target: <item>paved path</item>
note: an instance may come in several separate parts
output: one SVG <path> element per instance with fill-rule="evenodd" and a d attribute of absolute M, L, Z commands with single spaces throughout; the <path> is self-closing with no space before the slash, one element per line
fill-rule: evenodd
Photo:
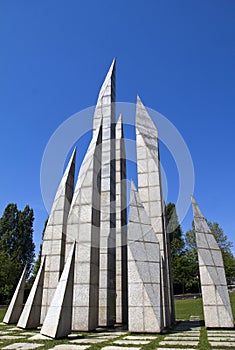
<path fill-rule="evenodd" d="M 118 330 L 114 331 L 106 331 L 102 330 L 89 335 L 74 333 L 70 335 L 67 339 L 56 341 L 56 342 L 40 334 L 39 331 L 24 331 L 21 329 L 0 323 L 0 348 L 4 350 L 7 349 L 20 349 L 24 350 L 31 349 L 78 350 L 84 350 L 88 349 L 93 350 L 142 350 L 147 349 L 151 344 L 151 349 L 162 350 L 175 350 L 179 349 L 184 350 L 200 349 L 203 350 L 203 344 L 200 344 L 201 327 L 199 321 L 192 318 L 192 321 L 182 322 L 178 323 L 175 329 L 168 333 L 163 335 L 154 334 L 148 335 L 129 334 L 128 332 Z M 218 330 L 220 331 L 207 330 L 207 340 L 213 350 L 231 349 L 235 349 L 235 330 Z"/>

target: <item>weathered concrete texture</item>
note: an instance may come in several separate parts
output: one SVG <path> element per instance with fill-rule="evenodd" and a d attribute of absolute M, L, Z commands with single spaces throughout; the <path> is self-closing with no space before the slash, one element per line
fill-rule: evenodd
<path fill-rule="evenodd" d="M 160 245 L 161 259 L 161 275 L 162 313 L 163 323 L 165 327 L 169 326 L 175 321 L 174 310 L 174 303 L 172 281 L 169 242 L 169 237 L 165 225 L 165 206 L 163 201 L 161 183 L 161 179 L 158 144 L 158 132 L 146 109 L 138 96 L 137 100 L 136 113 L 136 136 L 138 176 L 138 191 L 142 202 L 158 240 Z"/>
<path fill-rule="evenodd" d="M 21 350 L 19 349 L 24 350 L 35 349 L 43 346 L 43 344 L 39 344 L 33 343 L 35 344 L 29 343 L 25 343 L 21 342 L 23 343 L 17 343 L 11 344 L 2 348 L 2 349 L 6 350 L 8 349 Z"/>
<path fill-rule="evenodd" d="M 99 264 L 99 244 L 100 222 L 100 177 L 101 157 L 102 143 L 101 145 L 102 133 L 102 125 L 96 130 L 80 169 L 79 175 L 74 194 L 68 218 L 67 226 L 66 249 L 66 255 L 68 255 L 74 242 L 77 242 L 75 253 L 75 263 L 73 295 L 73 312 L 72 329 L 80 331 L 88 331 L 96 329 L 98 325 Z"/>
<path fill-rule="evenodd" d="M 180 350 L 182 346 L 193 346 L 197 347 L 199 343 L 199 341 L 162 341 L 158 343 L 160 344 L 158 345 L 163 346 L 167 346 L 167 347 L 171 346 L 175 346 L 180 347 Z"/>
<path fill-rule="evenodd" d="M 44 335 L 52 338 L 57 339 L 68 336 L 71 332 L 72 327 L 72 312 L 73 290 L 74 266 L 74 260 L 76 243 L 74 243 L 69 256 L 67 260 L 62 274 L 55 292 L 51 303 L 49 308 L 40 333 Z"/>
<path fill-rule="evenodd" d="M 146 345 L 150 343 L 150 341 L 140 340 L 129 340 L 119 339 L 121 340 L 117 340 L 113 342 L 114 344 L 121 345 Z"/>
<path fill-rule="evenodd" d="M 160 333 L 162 329 L 161 307 L 160 266 L 160 250 L 156 235 L 137 192 L 132 181 L 128 230 L 128 310 L 129 314 L 128 321 L 128 329 L 131 332 L 146 333 Z"/>
<path fill-rule="evenodd" d="M 74 178 L 76 155 L 76 150 L 75 148 L 68 164 L 57 191 L 53 204 L 46 228 L 43 239 L 42 252 L 42 256 L 46 256 L 43 288 L 41 318 L 41 324 L 44 321 L 48 308 L 51 302 L 57 286 L 60 277 L 64 267 L 65 259 L 65 245 L 66 233 L 67 219 L 73 195 L 74 187 Z"/>
<path fill-rule="evenodd" d="M 34 282 L 27 300 L 17 324 L 17 327 L 28 329 L 35 328 L 39 326 L 40 322 L 41 302 L 42 302 L 42 290 L 44 274 L 45 262 L 45 257 L 42 257 L 41 262 L 41 264 Z"/>
<path fill-rule="evenodd" d="M 128 307 L 127 284 L 127 210 L 126 187 L 126 156 L 123 129 L 122 116 L 120 116 L 116 125 L 116 323 L 127 324 L 128 320 Z"/>
<path fill-rule="evenodd" d="M 85 350 L 91 347 L 88 345 L 78 345 L 64 344 L 60 344 L 62 345 L 57 345 L 54 347 L 50 349 L 53 350 Z"/>
<path fill-rule="evenodd" d="M 200 277 L 202 293 L 205 324 L 206 328 L 234 328 L 234 322 L 230 302 L 227 286 L 222 255 L 221 251 L 202 214 L 194 198 L 192 198 L 193 210 L 195 227 L 197 248 L 198 252 Z"/>
<path fill-rule="evenodd" d="M 8 324 L 17 323 L 19 319 L 23 306 L 24 290 L 26 274 L 26 265 L 23 271 L 18 284 L 15 291 L 8 308 L 3 320 L 3 322 Z"/>
<path fill-rule="evenodd" d="M 116 249 L 115 245 L 116 235 L 116 220 L 115 216 L 116 212 L 116 182 L 115 177 L 116 173 L 115 168 L 116 164 L 115 159 L 115 130 L 116 116 L 115 107 L 116 85 L 115 77 L 116 71 L 114 59 L 102 86 L 99 95 L 94 116 L 93 129 L 94 133 L 101 119 L 103 120 L 102 145 L 101 181 L 101 190 L 100 194 L 101 198 L 100 235 L 100 249 L 99 304 L 99 326 L 110 326 L 115 323 L 116 313 L 116 290 L 115 279 Z"/>

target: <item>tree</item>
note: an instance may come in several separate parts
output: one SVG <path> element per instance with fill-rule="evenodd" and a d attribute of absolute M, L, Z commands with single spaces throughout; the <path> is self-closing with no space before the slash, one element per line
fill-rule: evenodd
<path fill-rule="evenodd" d="M 224 234 L 223 230 L 216 221 L 213 223 L 207 220 L 207 223 L 219 246 L 221 250 L 223 258 L 226 277 L 229 279 L 235 277 L 235 259 L 232 253 L 231 249 L 233 245 L 228 239 L 227 235 Z M 186 233 L 186 243 L 188 246 L 192 251 L 194 255 L 194 259 L 197 261 L 196 237 L 195 232 L 194 221 L 192 224 L 192 229 L 187 232 Z"/>
<path fill-rule="evenodd" d="M 167 232 L 169 235 L 170 241 L 171 259 L 173 279 L 174 292 L 176 293 L 184 291 L 186 282 L 185 279 L 188 275 L 188 273 L 184 267 L 188 267 L 187 259 L 185 255 L 185 243 L 182 234 L 182 230 L 178 220 L 178 216 L 177 216 L 175 204 L 169 203 L 166 207 L 166 216 Z M 185 275 L 185 277 L 182 276 Z"/>
<path fill-rule="evenodd" d="M 41 263 L 42 244 L 40 244 L 40 246 L 38 256 L 34 263 L 32 270 L 32 273 L 27 285 L 29 289 L 30 289 L 35 279 Z M 47 219 L 44 224 L 44 226 L 42 235 L 42 239 L 43 239 L 47 224 L 48 220 L 49 219 Z"/>
<path fill-rule="evenodd" d="M 33 210 L 27 205 L 23 211 L 18 210 L 16 204 L 9 204 L 5 209 L 3 215 L 0 219 L 0 262 L 1 266 L 0 281 L 1 288 L 0 289 L 0 296 L 1 300 L 7 302 L 10 298 L 17 284 L 25 265 L 27 265 L 27 271 L 29 276 L 34 259 L 34 255 L 35 246 L 33 242 L 33 223 L 34 219 Z"/>
<path fill-rule="evenodd" d="M 170 239 L 171 253 L 172 257 L 176 255 L 180 255 L 183 250 L 185 245 L 184 240 L 182 236 L 182 230 L 178 220 L 178 218 L 175 205 L 174 203 L 169 203 L 166 207 L 166 217 L 167 231 L 169 235 Z"/>

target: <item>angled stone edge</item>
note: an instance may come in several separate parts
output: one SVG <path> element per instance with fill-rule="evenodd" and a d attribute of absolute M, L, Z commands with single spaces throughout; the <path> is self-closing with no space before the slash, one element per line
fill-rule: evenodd
<path fill-rule="evenodd" d="M 93 123 L 93 134 L 97 128 L 99 124 L 99 121 L 103 114 L 106 115 L 107 113 L 107 107 L 109 106 L 108 110 L 112 115 L 112 109 L 113 111 L 112 105 L 115 101 L 115 97 L 116 93 L 115 89 L 115 77 L 116 63 L 116 59 L 114 58 L 100 90 L 95 109 Z"/>
<path fill-rule="evenodd" d="M 194 198 L 192 196 L 192 201 L 195 227 L 197 250 L 198 250 L 199 266 L 203 303 L 205 326 L 208 328 L 234 328 L 234 322 L 228 291 L 222 255 L 221 251 L 216 241 L 214 236 L 210 230 L 207 223 L 200 210 Z"/>
<path fill-rule="evenodd" d="M 115 69 L 116 59 L 117 58 L 114 58 L 109 69 L 104 81 L 101 87 L 98 98 L 98 102 L 100 101 L 103 96 L 106 89 L 112 77 L 112 75 Z"/>
<path fill-rule="evenodd" d="M 63 271 L 50 306 L 47 313 L 40 333 L 49 337 L 56 339 L 64 337 L 71 333 L 72 313 L 73 286 L 74 263 L 75 249 L 76 243 L 74 242 Z"/>
<path fill-rule="evenodd" d="M 137 97 L 136 112 L 136 135 L 137 155 L 137 159 L 138 163 L 144 159 L 141 157 L 142 160 L 138 159 L 138 151 L 146 147 L 146 151 L 153 160 L 160 174 L 159 154 L 158 137 L 158 131 L 149 114 L 146 108 L 143 104 L 138 95 Z"/>
<path fill-rule="evenodd" d="M 59 185 L 55 196 L 50 214 L 43 237 L 41 257 L 46 256 L 46 261 L 43 285 L 42 300 L 40 323 L 43 323 L 48 308 L 51 302 L 65 263 L 65 243 L 66 237 L 67 219 L 74 191 L 74 177 L 76 162 L 76 147 L 75 147 Z"/>
<path fill-rule="evenodd" d="M 129 332 L 146 333 L 161 333 L 163 321 L 162 318 L 160 267 L 160 249 L 155 232 L 154 232 L 149 219 L 142 204 L 133 182 L 132 181 L 131 187 L 130 208 L 128 230 L 128 326 Z"/>
<path fill-rule="evenodd" d="M 140 128 L 140 132 L 145 134 L 152 138 L 158 139 L 158 131 L 147 110 L 140 98 L 141 97 L 137 96 L 136 109 L 136 126 L 139 130 Z"/>
<path fill-rule="evenodd" d="M 86 178 L 87 172 L 89 169 L 93 161 L 93 156 L 95 152 L 95 148 L 99 145 L 97 144 L 99 137 L 100 133 L 102 129 L 102 124 L 103 120 L 102 117 L 97 128 L 94 133 L 85 156 L 80 167 L 80 170 L 78 176 L 71 205 L 68 217 L 68 222 L 71 215 L 78 200 L 79 195 L 84 181 Z"/>
<path fill-rule="evenodd" d="M 3 322 L 8 324 L 17 323 L 19 319 L 23 306 L 24 291 L 26 275 L 26 270 L 27 266 L 25 266 L 15 291 L 8 308 L 3 320 Z"/>
<path fill-rule="evenodd" d="M 71 171 L 72 165 L 75 162 L 76 158 L 76 147 L 75 147 L 73 152 L 71 156 L 68 164 L 64 173 L 61 181 L 57 190 L 53 205 L 51 211 L 51 213 L 56 209 L 57 201 L 63 192 L 64 196 L 66 191 L 65 186 L 68 179 L 69 175 Z M 73 172 L 74 174 L 74 169 Z M 49 220 L 48 221 L 49 223 Z"/>
<path fill-rule="evenodd" d="M 41 304 L 42 300 L 42 287 L 44 274 L 45 258 L 43 256 L 40 267 L 35 280 L 32 287 L 29 295 L 19 320 L 17 324 L 17 327 L 23 328 L 25 329 L 36 328 L 40 323 Z"/>

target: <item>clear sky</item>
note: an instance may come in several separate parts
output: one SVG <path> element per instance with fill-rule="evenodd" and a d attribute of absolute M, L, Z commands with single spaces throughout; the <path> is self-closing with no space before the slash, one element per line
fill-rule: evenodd
<path fill-rule="evenodd" d="M 8 203 L 15 202 L 21 210 L 28 203 L 35 211 L 35 241 L 38 247 L 47 213 L 43 204 L 40 187 L 40 166 L 44 150 L 50 137 L 60 124 L 75 113 L 95 104 L 101 83 L 113 58 L 117 56 L 117 101 L 135 103 L 137 92 L 141 97 L 145 105 L 161 113 L 175 125 L 183 137 L 190 151 L 195 169 L 195 197 L 205 216 L 211 221 L 218 221 L 231 241 L 235 242 L 234 188 L 235 170 L 234 154 L 235 146 L 235 0 L 152 0 L 86 1 L 44 0 L 36 1 L 0 0 L 0 106 L 1 128 L 0 146 L 1 158 L 0 187 L 0 215 Z M 170 164 L 166 158 L 162 160 L 165 165 L 166 176 L 170 178 L 168 201 L 174 201 L 179 179 L 172 180 Z M 192 219 L 192 209 L 182 224 L 184 231 L 190 228 Z"/>

